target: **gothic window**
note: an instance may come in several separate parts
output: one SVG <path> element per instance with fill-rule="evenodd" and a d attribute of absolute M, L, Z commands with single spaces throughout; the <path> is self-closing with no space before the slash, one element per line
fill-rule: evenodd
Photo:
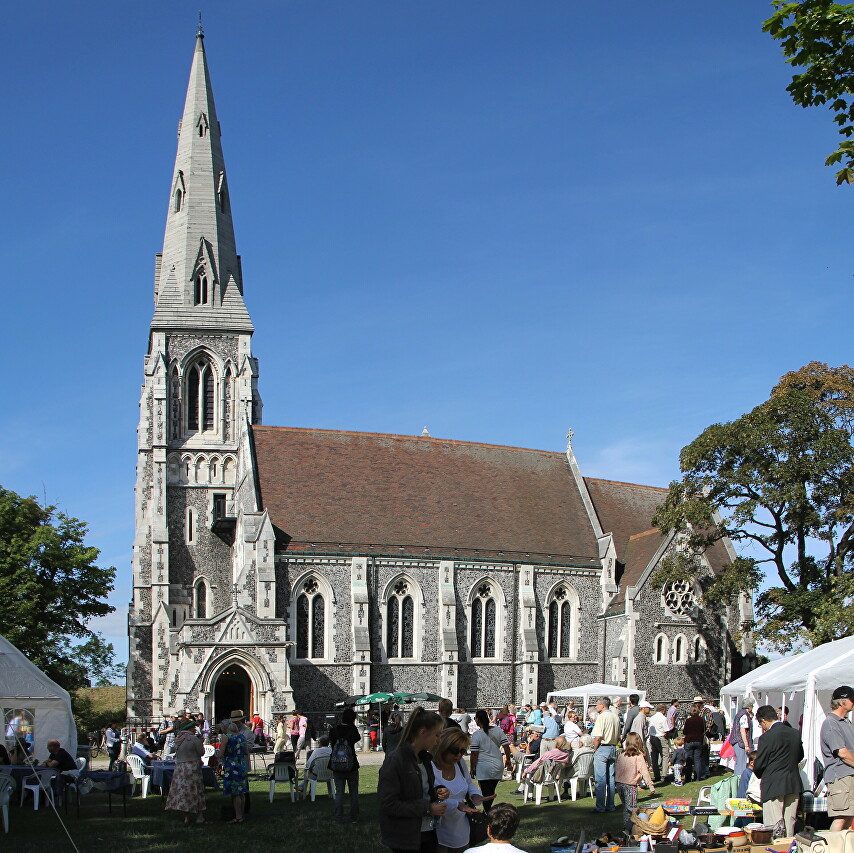
<path fill-rule="evenodd" d="M 226 485 L 233 485 L 235 481 L 236 464 L 233 458 L 229 456 L 225 458 L 223 465 L 224 475 L 224 480 Z"/>
<path fill-rule="evenodd" d="M 186 515 L 186 540 L 187 544 L 191 544 L 194 540 L 195 529 L 194 531 L 195 523 L 194 510 L 191 508 L 187 508 Z"/>
<path fill-rule="evenodd" d="M 217 194 L 220 211 L 224 213 L 228 211 L 228 195 L 224 172 L 220 172 L 218 184 Z"/>
<path fill-rule="evenodd" d="M 685 637 L 680 634 L 675 637 L 674 644 L 673 664 L 685 664 L 687 661 L 687 642 Z"/>
<path fill-rule="evenodd" d="M 697 635 L 694 641 L 694 658 L 695 662 L 705 662 L 707 657 L 707 646 L 705 640 L 701 635 Z"/>
<path fill-rule="evenodd" d="M 169 411 L 170 437 L 173 439 L 180 439 L 182 432 L 180 380 L 177 365 L 174 365 L 170 373 L 169 384 Z"/>
<path fill-rule="evenodd" d="M 218 457 L 213 457 L 210 462 L 209 468 L 210 474 L 209 479 L 211 483 L 218 483 L 221 471 Z"/>
<path fill-rule="evenodd" d="M 209 298 L 208 276 L 203 272 L 199 272 L 194 278 L 194 305 L 203 305 L 208 304 Z"/>
<path fill-rule="evenodd" d="M 298 585 L 298 596 L 296 602 L 296 657 L 304 659 L 323 659 L 326 655 L 326 600 L 317 578 L 311 575 Z"/>
<path fill-rule="evenodd" d="M 415 613 L 414 600 L 417 590 L 410 579 L 403 577 L 394 580 L 386 594 L 386 618 L 385 622 L 386 636 L 386 655 L 387 659 L 398 658 L 413 658 L 415 653 Z"/>
<path fill-rule="evenodd" d="M 663 665 L 669 663 L 669 639 L 665 634 L 661 633 L 656 636 L 654 643 L 654 663 L 658 665 Z"/>
<path fill-rule="evenodd" d="M 206 359 L 200 359 L 191 365 L 187 379 L 186 407 L 187 411 L 187 427 L 190 432 L 211 431 L 215 429 L 215 418 L 214 414 L 215 400 L 215 379 L 212 367 Z"/>
<path fill-rule="evenodd" d="M 204 579 L 198 579 L 195 589 L 195 616 L 199 619 L 204 619 L 207 615 L 207 585 Z"/>
<path fill-rule="evenodd" d="M 554 587 L 548 596 L 545 617 L 547 630 L 546 637 L 548 658 L 572 659 L 577 655 L 575 638 L 578 621 L 578 610 L 579 604 L 578 597 L 573 587 L 569 583 L 561 582 Z"/>
<path fill-rule="evenodd" d="M 226 370 L 223 383 L 223 410 L 224 438 L 227 441 L 231 439 L 233 430 L 232 422 L 233 408 L 233 377 L 230 365 Z"/>
<path fill-rule="evenodd" d="M 472 658 L 496 658 L 499 648 L 498 635 L 499 631 L 498 614 L 498 603 L 497 599 L 500 594 L 497 584 L 490 580 L 486 579 L 477 584 L 472 593 L 470 608 L 470 648 Z"/>
<path fill-rule="evenodd" d="M 688 616 L 692 615 L 697 605 L 693 584 L 686 579 L 669 583 L 664 588 L 662 595 L 664 605 L 674 616 Z"/>
<path fill-rule="evenodd" d="M 208 116 L 203 112 L 201 112 L 197 124 L 198 137 L 204 138 L 208 131 L 209 127 Z"/>
<path fill-rule="evenodd" d="M 179 187 L 177 187 L 174 194 L 174 206 L 173 208 L 174 212 L 180 212 L 183 206 L 183 201 L 184 195 L 183 190 Z"/>

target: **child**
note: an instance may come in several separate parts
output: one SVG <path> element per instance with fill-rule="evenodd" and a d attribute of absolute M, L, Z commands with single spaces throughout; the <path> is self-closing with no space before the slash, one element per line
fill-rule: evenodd
<path fill-rule="evenodd" d="M 674 740 L 674 748 L 670 758 L 670 763 L 674 778 L 673 785 L 680 786 L 684 785 L 683 772 L 684 768 L 687 762 L 687 754 L 684 747 L 685 739 L 681 735 Z"/>
<path fill-rule="evenodd" d="M 758 752 L 754 750 L 747 753 L 748 763 L 745 769 L 739 778 L 737 793 L 737 797 L 742 799 L 745 798 L 749 799 L 756 803 L 760 803 L 760 781 L 753 772 L 754 762 Z M 744 827 L 753 821 L 753 816 L 749 817 L 739 817 L 734 822 L 734 826 Z"/>
<path fill-rule="evenodd" d="M 643 779 L 647 784 L 651 794 L 655 794 L 654 784 L 651 778 L 642 739 L 636 732 L 629 732 L 625 738 L 623 751 L 616 760 L 615 775 L 616 791 L 620 794 L 623 804 L 624 813 L 623 817 L 624 827 L 627 833 L 632 834 L 632 812 L 637 806 L 638 783 Z"/>
<path fill-rule="evenodd" d="M 519 817 L 517 809 L 510 803 L 498 803 L 492 807 L 488 814 L 487 835 L 488 833 L 489 842 L 475 848 L 470 848 L 465 853 L 526 853 L 510 843 L 519 825 Z"/>

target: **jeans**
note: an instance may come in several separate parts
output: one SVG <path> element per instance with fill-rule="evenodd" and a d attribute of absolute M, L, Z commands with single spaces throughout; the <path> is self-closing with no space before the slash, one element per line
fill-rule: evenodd
<path fill-rule="evenodd" d="M 747 750 L 738 744 L 733 743 L 735 767 L 734 765 L 734 772 L 736 776 L 740 777 L 747 765 Z"/>
<path fill-rule="evenodd" d="M 115 763 L 119 758 L 121 747 L 121 743 L 117 743 L 107 748 L 109 759 L 109 764 L 108 768 L 111 772 L 114 768 Z"/>
<path fill-rule="evenodd" d="M 596 811 L 614 811 L 616 746 L 610 745 L 601 745 L 594 751 L 594 772 L 596 799 Z"/>
<path fill-rule="evenodd" d="M 345 789 L 345 782 L 349 789 L 350 795 L 350 817 L 351 821 L 356 821 L 359 817 L 358 784 L 359 772 L 358 768 L 348 773 L 344 774 L 338 773 L 333 773 L 335 795 L 334 818 L 337 821 L 343 821 L 343 812 Z"/>
<path fill-rule="evenodd" d="M 694 773 L 694 780 L 701 780 L 707 778 L 709 774 L 708 769 L 704 764 L 703 759 L 703 742 L 699 741 L 685 742 L 684 747 L 689 760 L 693 759 Z"/>

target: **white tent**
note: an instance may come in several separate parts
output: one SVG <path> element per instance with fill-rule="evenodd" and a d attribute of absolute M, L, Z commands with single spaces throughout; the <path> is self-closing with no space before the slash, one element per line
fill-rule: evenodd
<path fill-rule="evenodd" d="M 854 683 L 854 636 L 824 644 L 804 653 L 773 661 L 723 688 L 722 695 L 732 695 L 733 687 L 743 696 L 751 695 L 760 703 L 776 704 L 777 698 L 783 706 L 794 700 L 803 710 L 802 735 L 806 759 L 805 768 L 810 781 L 814 781 L 815 763 L 820 760 L 820 731 L 833 690 L 837 687 Z M 749 681 L 748 688 L 737 686 L 746 679 Z M 796 716 L 790 713 L 790 722 L 796 723 Z"/>
<path fill-rule="evenodd" d="M 568 697 L 577 698 L 583 698 L 584 706 L 584 715 L 586 715 L 590 698 L 597 699 L 603 696 L 607 696 L 613 699 L 618 696 L 626 697 L 632 694 L 640 695 L 641 700 L 645 699 L 646 694 L 643 690 L 599 683 L 591 683 L 576 687 L 551 692 L 547 694 L 547 701 L 556 698 Z"/>
<path fill-rule="evenodd" d="M 77 745 L 77 735 L 69 694 L 41 671 L 4 637 L 0 635 L 0 708 L 3 714 L 3 733 L 6 737 L 7 746 L 11 747 L 16 735 L 32 740 L 34 753 L 41 761 L 47 757 L 47 740 L 57 739 L 72 756 L 76 755 Z"/>

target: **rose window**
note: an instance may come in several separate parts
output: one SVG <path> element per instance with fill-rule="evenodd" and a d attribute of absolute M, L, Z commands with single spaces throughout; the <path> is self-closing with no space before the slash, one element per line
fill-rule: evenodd
<path fill-rule="evenodd" d="M 697 605 L 694 593 L 693 585 L 688 580 L 681 580 L 672 582 L 666 586 L 663 593 L 664 603 L 668 610 L 675 615 L 686 616 L 691 614 Z"/>

